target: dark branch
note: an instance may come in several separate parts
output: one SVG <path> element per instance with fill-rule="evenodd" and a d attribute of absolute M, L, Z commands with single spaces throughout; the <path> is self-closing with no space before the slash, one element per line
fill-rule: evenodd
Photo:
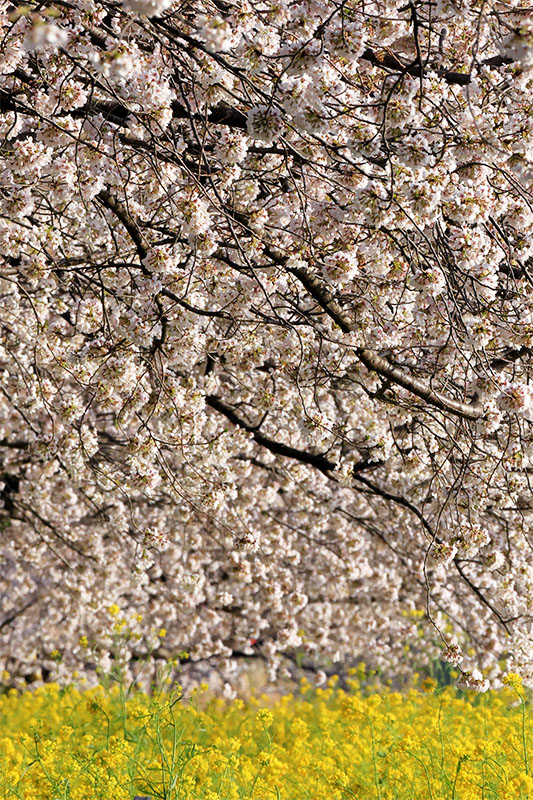
<path fill-rule="evenodd" d="M 403 63 L 399 57 L 390 51 L 382 54 L 376 54 L 372 49 L 367 48 L 361 56 L 362 59 L 368 61 L 374 65 L 395 72 L 399 72 L 417 77 L 420 77 L 424 72 L 424 66 L 417 61 L 407 64 Z M 464 86 L 469 85 L 472 81 L 472 75 L 469 73 L 463 73 L 451 71 L 444 69 L 436 69 L 436 73 L 450 84 Z M 514 63 L 512 59 L 506 56 L 499 55 L 487 59 L 481 62 L 483 65 L 497 67 L 507 64 Z"/>
<path fill-rule="evenodd" d="M 396 384 L 408 390 L 421 399 L 435 407 L 463 418 L 475 420 L 481 418 L 484 410 L 478 405 L 458 401 L 432 389 L 421 381 L 408 375 L 368 348 L 356 348 L 355 352 L 358 357 L 367 368 L 387 378 Z M 297 277 L 311 295 L 343 332 L 347 333 L 355 330 L 355 326 L 349 317 L 342 309 L 324 283 L 317 277 L 311 274 L 307 269 L 298 267 L 288 270 Z"/>
<path fill-rule="evenodd" d="M 145 259 L 148 253 L 149 247 L 138 226 L 122 204 L 112 195 L 107 190 L 103 190 L 97 195 L 97 199 L 117 217 L 123 224 L 135 245 L 141 262 Z"/>
<path fill-rule="evenodd" d="M 214 395 L 206 395 L 206 403 L 212 408 L 223 414 L 231 423 L 238 427 L 251 433 L 256 442 L 267 449 L 274 454 L 294 459 L 314 467 L 325 473 L 333 471 L 336 467 L 336 463 L 330 460 L 324 454 L 315 454 L 295 448 L 274 440 L 261 433 L 256 427 L 249 424 L 239 417 L 233 408 L 224 403 L 220 398 Z"/>

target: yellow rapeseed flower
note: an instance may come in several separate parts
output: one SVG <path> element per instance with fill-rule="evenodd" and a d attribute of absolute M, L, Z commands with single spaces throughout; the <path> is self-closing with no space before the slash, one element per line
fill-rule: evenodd
<path fill-rule="evenodd" d="M 503 679 L 503 684 L 509 686 L 513 688 L 517 688 L 522 686 L 522 679 L 519 675 L 515 673 L 509 672 Z"/>
<path fill-rule="evenodd" d="M 427 677 L 421 684 L 422 689 L 427 693 L 433 693 L 437 686 L 437 682 L 431 677 Z"/>
<path fill-rule="evenodd" d="M 265 708 L 258 710 L 255 716 L 256 721 L 260 726 L 268 727 L 272 725 L 273 719 L 273 715 L 271 711 Z"/>
<path fill-rule="evenodd" d="M 124 800 L 132 796 L 164 796 L 172 785 L 181 797 L 202 799 L 305 800 L 414 800 L 451 800 L 453 792 L 456 800 L 533 800 L 533 784 L 528 755 L 533 739 L 533 722 L 521 703 L 509 704 L 507 691 L 493 692 L 473 700 L 460 697 L 451 686 L 437 693 L 415 690 L 402 694 L 383 687 L 374 692 L 359 689 L 348 692 L 336 688 L 312 689 L 274 699 L 259 697 L 227 703 L 218 698 L 210 700 L 171 690 L 125 693 L 118 687 L 107 689 L 99 686 L 83 691 L 48 683 L 32 691 L 0 693 L 0 797 L 8 799 L 47 800 L 67 796 L 72 800 L 95 798 Z M 505 687 L 522 684 L 508 675 Z"/>

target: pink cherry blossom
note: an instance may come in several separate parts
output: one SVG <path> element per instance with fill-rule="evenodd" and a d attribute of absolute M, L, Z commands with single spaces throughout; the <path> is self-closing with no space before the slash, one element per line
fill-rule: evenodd
<path fill-rule="evenodd" d="M 23 681 L 41 668 L 43 680 L 69 679 L 76 673 L 92 682 L 119 662 L 129 678 L 185 651 L 183 680 L 203 679 L 216 669 L 229 695 L 247 660 L 262 661 L 271 679 L 305 662 L 321 680 L 331 663 L 342 670 L 362 660 L 397 678 L 437 657 L 459 667 L 462 651 L 473 655 L 460 685 L 480 691 L 511 668 L 533 686 L 533 574 L 530 566 L 533 429 L 532 377 L 533 135 L 530 10 L 514 1 L 501 10 L 472 0 L 407 3 L 385 0 L 346 5 L 329 0 L 178 4 L 165 0 L 79 0 L 46 7 L 31 1 L 23 7 L 0 3 L 0 526 L 0 651 L 4 668 Z M 112 633 L 115 608 L 126 621 L 121 641 Z M 91 652 L 78 646 L 80 635 L 95 644 Z"/>

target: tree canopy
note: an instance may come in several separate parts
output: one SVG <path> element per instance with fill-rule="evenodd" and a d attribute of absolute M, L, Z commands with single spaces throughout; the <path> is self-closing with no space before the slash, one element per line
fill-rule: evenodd
<path fill-rule="evenodd" d="M 130 633 L 127 660 L 171 656 L 207 664 L 229 676 L 244 657 L 263 659 L 273 673 L 302 657 L 308 664 L 364 660 L 395 671 L 440 654 L 463 670 L 462 683 L 479 689 L 509 666 L 533 683 L 532 455 L 533 235 L 533 13 L 519 0 L 85 0 L 1 2 L 0 62 L 0 428 L 1 498 L 0 642 L 6 668 L 24 677 L 43 665 L 56 676 L 110 661 L 111 640 L 125 626 Z"/>

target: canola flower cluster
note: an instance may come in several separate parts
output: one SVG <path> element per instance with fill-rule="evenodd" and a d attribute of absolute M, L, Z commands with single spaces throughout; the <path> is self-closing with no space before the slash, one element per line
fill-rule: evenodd
<path fill-rule="evenodd" d="M 509 675 L 502 691 L 468 697 L 449 687 L 439 691 L 431 679 L 404 694 L 382 688 L 369 694 L 362 691 L 355 676 L 346 691 L 338 689 L 334 677 L 324 689 L 313 689 L 304 680 L 298 692 L 270 700 L 265 696 L 225 703 L 218 699 L 206 700 L 201 688 L 186 699 L 179 687 L 166 691 L 126 693 L 122 686 L 109 689 L 99 686 L 85 691 L 52 683 L 22 694 L 12 689 L 0 696 L 0 797 L 29 800 L 126 800 L 140 795 L 169 800 L 349 800 L 414 800 L 513 800 L 533 797 L 533 778 L 529 761 L 532 733 L 526 697 L 518 675 Z"/>

